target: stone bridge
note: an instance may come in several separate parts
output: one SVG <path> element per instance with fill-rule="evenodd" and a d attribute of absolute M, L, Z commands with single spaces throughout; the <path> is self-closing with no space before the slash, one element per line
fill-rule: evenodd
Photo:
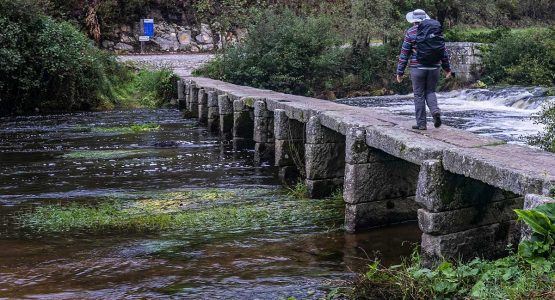
<path fill-rule="evenodd" d="M 517 245 L 520 234 L 512 208 L 522 208 L 525 197 L 532 199 L 550 194 L 555 182 L 555 154 L 520 146 L 507 144 L 499 140 L 474 134 L 446 126 L 426 131 L 417 131 L 410 129 L 414 122 L 412 118 L 395 115 L 382 110 L 349 106 L 328 101 L 241 86 L 205 78 L 185 77 L 178 83 L 179 103 L 191 117 L 195 117 L 213 131 L 221 134 L 222 139 L 231 139 L 236 147 L 254 147 L 256 162 L 271 163 L 278 167 L 280 177 L 285 183 L 304 178 L 311 197 L 318 198 L 326 196 L 343 186 L 345 207 L 345 227 L 348 232 L 413 220 L 417 220 L 423 234 L 421 251 L 426 263 L 430 264 L 440 258 L 455 259 L 479 256 L 490 258 L 503 256 L 508 244 Z"/>

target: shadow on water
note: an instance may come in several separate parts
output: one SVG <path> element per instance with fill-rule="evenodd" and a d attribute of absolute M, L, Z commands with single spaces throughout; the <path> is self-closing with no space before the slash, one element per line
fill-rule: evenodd
<path fill-rule="evenodd" d="M 255 167 L 251 150 L 233 151 L 232 146 L 224 143 L 191 120 L 182 119 L 176 110 L 140 110 L 113 112 L 73 114 L 0 120 L 0 244 L 0 297 L 58 299 L 175 298 L 206 299 L 273 299 L 294 296 L 298 298 L 320 298 L 329 290 L 353 279 L 353 272 L 364 270 L 369 260 L 379 256 L 386 264 L 398 263 L 401 257 L 410 253 L 414 244 L 419 241 L 420 232 L 415 224 L 406 224 L 349 235 L 338 229 L 342 223 L 342 212 L 314 224 L 293 221 L 289 226 L 257 226 L 229 231 L 212 227 L 162 231 L 146 233 L 105 232 L 90 234 L 84 232 L 70 233 L 16 235 L 12 219 L 33 207 L 42 207 L 49 204 L 97 203 L 115 195 L 145 195 L 203 188 L 222 190 L 264 190 L 270 192 L 256 199 L 260 204 L 287 207 L 278 195 L 282 192 L 272 166 Z M 144 132 L 95 131 L 90 128 L 126 127 L 137 124 L 156 123 L 161 125 L 159 130 Z"/>

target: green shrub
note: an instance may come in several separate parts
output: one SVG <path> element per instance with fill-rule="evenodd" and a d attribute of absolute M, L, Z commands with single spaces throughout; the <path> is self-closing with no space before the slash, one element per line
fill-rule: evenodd
<path fill-rule="evenodd" d="M 344 51 L 340 46 L 340 41 L 331 21 L 328 17 L 317 16 L 299 17 L 288 11 L 283 12 L 265 11 L 259 16 L 255 17 L 253 24 L 249 29 L 249 36 L 244 42 L 228 48 L 221 56 L 194 74 L 216 78 L 240 84 L 297 94 L 313 95 L 318 90 L 322 90 L 331 79 L 340 75 L 342 59 Z"/>
<path fill-rule="evenodd" d="M 43 15 L 37 5 L 32 1 L 21 0 L 11 1 L 1 0 L 0 5 L 0 25 L 3 29 L 0 39 L 0 70 L 0 115 L 35 112 L 49 112 L 93 109 L 102 104 L 102 100 L 108 98 L 114 75 L 122 71 L 113 56 L 99 50 L 78 30 L 69 23 L 57 21 Z"/>
<path fill-rule="evenodd" d="M 526 85 L 536 85 L 551 86 L 555 85 L 555 29 L 539 29 L 531 31 L 526 31 L 514 32 L 503 37 L 485 51 L 484 59 L 485 71 L 484 81 L 489 84 L 501 84 L 499 83 Z"/>
<path fill-rule="evenodd" d="M 446 41 L 451 42 L 465 42 L 488 43 L 494 43 L 507 35 L 512 31 L 507 27 L 503 27 L 494 29 L 483 28 L 477 29 L 466 29 L 458 27 L 455 27 L 450 29 L 445 32 L 445 37 Z"/>
<path fill-rule="evenodd" d="M 544 109 L 537 117 L 535 121 L 536 123 L 544 125 L 544 130 L 538 134 L 528 137 L 528 143 L 538 146 L 546 151 L 555 152 L 555 104 L 551 104 Z"/>

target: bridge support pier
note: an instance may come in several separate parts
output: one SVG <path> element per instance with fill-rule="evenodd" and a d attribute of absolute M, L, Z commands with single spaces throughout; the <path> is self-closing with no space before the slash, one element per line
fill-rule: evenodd
<path fill-rule="evenodd" d="M 199 98 L 198 100 L 199 92 L 199 88 L 195 83 L 191 83 L 190 87 L 190 91 L 189 102 L 187 109 L 189 113 L 190 117 L 197 118 L 198 116 L 198 104 Z"/>
<path fill-rule="evenodd" d="M 205 89 L 201 88 L 198 92 L 198 119 L 199 123 L 204 125 L 207 124 L 208 114 L 208 97 L 207 92 Z"/>
<path fill-rule="evenodd" d="M 185 83 L 183 79 L 177 81 L 178 97 L 178 109 L 182 110 L 183 109 L 185 108 L 186 96 L 186 87 Z"/>
<path fill-rule="evenodd" d="M 246 104 L 246 99 L 233 100 L 233 143 L 235 149 L 243 148 L 252 145 L 253 136 L 254 128 L 254 123 L 253 119 L 251 115 L 251 110 Z"/>
<path fill-rule="evenodd" d="M 353 232 L 365 228 L 387 225 L 417 219 L 417 212 L 418 206 L 414 199 L 418 179 L 419 167 L 409 162 L 399 159 L 379 150 L 368 147 L 366 143 L 366 131 L 362 128 L 350 128 L 346 136 L 346 156 L 344 194 L 344 200 L 346 204 L 345 227 L 348 232 Z"/>
<path fill-rule="evenodd" d="M 207 103 L 208 109 L 207 113 L 208 129 L 212 132 L 218 132 L 219 130 L 219 117 L 218 98 L 218 94 L 214 91 L 209 91 L 207 94 Z"/>
<path fill-rule="evenodd" d="M 222 138 L 226 140 L 230 140 L 233 136 L 234 116 L 233 104 L 230 100 L 227 94 L 218 95 L 217 99 L 218 101 L 219 123 L 219 130 Z"/>
<path fill-rule="evenodd" d="M 305 180 L 310 198 L 321 198 L 329 196 L 337 189 L 342 187 L 344 178 L 345 162 L 345 137 L 341 134 L 325 127 L 321 125 L 319 117 L 313 115 L 309 120 L 306 126 L 305 161 L 306 167 L 306 180 Z"/>
<path fill-rule="evenodd" d="M 257 164 L 260 164 L 266 162 L 273 163 L 275 154 L 274 151 L 275 146 L 274 143 L 274 121 L 273 112 L 267 109 L 266 102 L 263 100 L 254 101 L 254 128 L 253 139 L 255 143 L 255 155 L 254 159 Z"/>
<path fill-rule="evenodd" d="M 299 177 L 305 177 L 304 170 L 304 135 L 305 131 L 303 123 L 289 118 L 284 110 L 280 109 L 276 109 L 274 112 L 274 126 L 275 148 L 275 166 L 279 167 L 279 176 L 282 182 L 286 184 L 293 184 L 297 181 Z"/>
<path fill-rule="evenodd" d="M 523 204 L 523 198 L 510 192 L 488 185 L 480 181 L 451 173 L 444 170 L 440 160 L 429 160 L 423 162 L 419 176 L 417 195 L 416 200 L 423 208 L 418 210 L 419 226 L 423 233 L 422 238 L 422 252 L 424 265 L 431 266 L 441 259 L 455 260 L 460 259 L 471 259 L 477 256 L 487 258 L 496 258 L 505 255 L 508 244 L 517 245 L 519 237 L 519 231 L 514 221 L 516 217 L 513 208 L 521 208 Z"/>

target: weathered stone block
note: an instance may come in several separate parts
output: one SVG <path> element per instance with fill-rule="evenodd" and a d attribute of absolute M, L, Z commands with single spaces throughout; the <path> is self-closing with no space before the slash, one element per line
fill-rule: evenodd
<path fill-rule="evenodd" d="M 522 207 L 523 198 L 515 198 L 513 199 L 490 203 L 480 207 L 472 207 L 449 211 L 433 213 L 420 208 L 418 212 L 418 217 L 420 229 L 425 233 L 433 235 L 441 235 L 463 231 L 481 226 L 515 220 L 517 216 L 512 209 Z"/>
<path fill-rule="evenodd" d="M 508 165 L 503 161 L 503 157 L 495 157 L 499 155 L 508 155 L 506 154 L 498 154 L 502 151 L 506 151 L 514 145 L 497 146 L 501 150 L 497 152 L 492 149 L 480 148 L 478 152 L 476 149 L 456 149 L 444 151 L 443 165 L 446 170 L 473 178 L 514 193 L 523 195 L 528 194 L 542 194 L 545 180 L 542 175 L 525 172 L 522 171 L 528 168 L 519 164 L 529 164 L 526 160 L 513 160 L 512 166 Z M 542 172 L 539 167 L 537 173 Z M 535 154 L 530 150 L 530 155 Z M 516 147 L 514 150 L 519 151 Z"/>
<path fill-rule="evenodd" d="M 353 204 L 358 203 L 369 202 L 411 196 L 415 195 L 418 172 L 418 166 L 402 160 L 387 160 L 387 161 L 367 163 L 365 164 L 346 164 L 345 169 L 345 184 L 344 196 L 345 202 Z"/>
<path fill-rule="evenodd" d="M 436 160 L 429 160 L 422 163 L 419 176 L 416 200 L 428 211 L 433 212 L 437 212 L 455 210 L 463 208 L 473 207 L 478 208 L 487 206 L 489 203 L 517 198 L 517 195 L 507 191 L 504 191 L 474 179 L 451 173 L 444 170 L 440 161 Z"/>
<path fill-rule="evenodd" d="M 208 116 L 208 104 L 207 106 L 208 97 L 207 93 L 205 89 L 199 89 L 198 96 L 198 117 L 199 123 L 204 124 L 208 123 L 207 122 Z"/>
<path fill-rule="evenodd" d="M 218 95 L 216 91 L 208 91 L 207 94 L 207 104 L 209 108 L 212 107 L 218 107 Z M 218 111 L 217 109 L 216 111 Z"/>
<path fill-rule="evenodd" d="M 353 204 L 346 203 L 345 218 L 345 227 L 347 232 L 354 232 L 360 229 L 388 225 L 417 219 L 417 212 L 418 206 L 414 200 L 414 197 L 406 197 L 372 202 Z"/>
<path fill-rule="evenodd" d="M 276 139 L 283 140 L 289 140 L 304 139 L 305 129 L 304 124 L 295 120 L 290 120 L 285 111 L 277 108 L 274 112 L 274 135 Z"/>
<path fill-rule="evenodd" d="M 263 118 L 267 118 L 271 117 L 271 113 L 267 108 L 266 102 L 263 100 L 259 100 L 254 103 L 254 116 L 257 117 Z"/>
<path fill-rule="evenodd" d="M 236 112 L 241 112 L 248 111 L 249 109 L 248 107 L 245 103 L 245 98 L 243 98 L 239 100 L 234 100 L 233 103 L 233 111 Z"/>
<path fill-rule="evenodd" d="M 309 144 L 335 143 L 345 143 L 345 137 L 340 133 L 334 131 L 321 125 L 320 120 L 318 116 L 312 116 L 306 125 L 306 143 Z"/>
<path fill-rule="evenodd" d="M 270 141 L 273 136 L 273 131 L 271 134 L 269 131 L 269 123 L 272 122 L 273 124 L 273 119 L 269 118 L 255 117 L 254 120 L 254 132 L 253 139 L 255 142 L 264 143 Z"/>
<path fill-rule="evenodd" d="M 233 114 L 233 105 L 229 98 L 227 94 L 222 94 L 224 95 L 218 95 L 218 104 L 219 114 L 222 115 L 229 115 Z"/>
<path fill-rule="evenodd" d="M 185 85 L 182 79 L 177 81 L 178 95 L 178 99 L 179 101 L 183 101 L 185 98 Z"/>
<path fill-rule="evenodd" d="M 192 84 L 191 89 L 191 95 L 190 104 L 189 102 L 190 107 L 188 109 L 193 117 L 198 117 L 198 103 L 199 99 L 198 98 L 198 94 L 199 88 L 194 84 Z"/>
<path fill-rule="evenodd" d="M 367 163 L 370 151 L 368 146 L 366 144 L 366 130 L 362 128 L 353 127 L 348 129 L 346 137 L 346 153 L 345 162 L 349 164 Z"/>
<path fill-rule="evenodd" d="M 345 159 L 345 145 L 342 143 L 326 143 L 324 144 L 305 144 L 305 152 L 306 174 L 308 179 L 326 179 L 342 177 L 344 176 L 345 164 L 344 157 Z"/>
<path fill-rule="evenodd" d="M 511 244 L 514 245 L 518 244 L 519 231 L 514 221 L 501 223 L 488 225 L 459 232 L 443 235 L 435 236 L 424 233 L 422 236 L 422 242 L 421 247 L 423 259 L 423 265 L 428 267 L 434 265 L 438 260 L 445 259 L 454 261 L 461 260 L 469 260 L 479 256 L 488 259 L 494 259 L 506 255 L 507 245 Z"/>
<path fill-rule="evenodd" d="M 441 159 L 444 150 L 446 146 L 442 143 L 417 133 L 411 132 L 405 129 L 376 126 L 366 127 L 367 135 L 366 141 L 369 146 L 383 151 L 389 154 L 416 164 L 421 164 L 424 160 L 435 159 Z"/>
<path fill-rule="evenodd" d="M 342 187 L 343 183 L 343 178 L 333 178 L 329 179 L 322 179 L 318 180 L 306 179 L 305 182 L 308 192 L 310 198 L 314 199 L 318 199 L 330 196 L 334 192 Z"/>

